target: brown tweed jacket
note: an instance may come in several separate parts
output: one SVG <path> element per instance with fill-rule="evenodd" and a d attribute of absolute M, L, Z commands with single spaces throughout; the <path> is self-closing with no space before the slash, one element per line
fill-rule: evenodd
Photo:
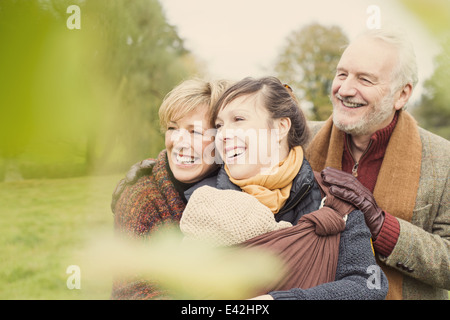
<path fill-rule="evenodd" d="M 396 217 L 400 224 L 400 235 L 392 253 L 387 257 L 378 256 L 379 261 L 390 282 L 390 299 L 447 299 L 450 286 L 450 185 L 449 177 L 450 167 L 450 142 L 419 127 L 407 112 L 401 111 L 399 117 L 399 121 L 391 137 L 374 193 L 377 202 L 381 207 Z M 309 122 L 314 137 L 308 147 L 307 156 L 314 170 L 320 171 L 328 165 L 341 169 L 343 147 L 342 132 L 333 126 L 331 118 L 324 122 Z M 403 196 L 409 191 L 413 191 L 413 197 Z M 378 187 L 383 183 L 383 188 Z M 385 191 L 385 186 L 390 192 Z"/>

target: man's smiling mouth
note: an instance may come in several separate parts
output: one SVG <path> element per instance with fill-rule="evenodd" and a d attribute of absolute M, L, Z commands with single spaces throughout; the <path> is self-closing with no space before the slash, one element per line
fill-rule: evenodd
<path fill-rule="evenodd" d="M 351 102 L 346 102 L 342 100 L 341 99 L 342 104 L 347 107 L 350 108 L 358 108 L 364 106 L 364 104 L 353 103 Z"/>
<path fill-rule="evenodd" d="M 337 94 L 335 96 L 345 107 L 350 108 L 358 108 L 366 105 L 366 103 L 362 103 L 351 101 L 347 99 L 342 97 L 341 95 Z"/>

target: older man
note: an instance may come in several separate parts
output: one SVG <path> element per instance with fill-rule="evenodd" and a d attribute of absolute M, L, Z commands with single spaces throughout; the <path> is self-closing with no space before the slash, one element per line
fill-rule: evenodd
<path fill-rule="evenodd" d="M 337 67 L 331 91 L 331 99 L 333 106 L 333 115 L 328 121 L 312 124 L 314 137 L 307 149 L 307 156 L 314 170 L 321 171 L 325 180 L 332 185 L 330 191 L 336 195 L 355 204 L 365 213 L 366 222 L 371 230 L 378 259 L 389 280 L 388 299 L 447 299 L 450 286 L 450 192 L 449 184 L 450 142 L 417 126 L 416 122 L 404 109 L 417 81 L 417 69 L 413 49 L 402 34 L 390 31 L 376 30 L 361 35 L 346 48 Z"/>

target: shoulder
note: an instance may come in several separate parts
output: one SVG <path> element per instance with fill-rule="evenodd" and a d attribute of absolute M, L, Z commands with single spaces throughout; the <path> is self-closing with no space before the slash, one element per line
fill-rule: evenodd
<path fill-rule="evenodd" d="M 200 188 L 204 186 L 207 186 L 215 188 L 217 187 L 217 175 L 215 175 L 210 177 L 209 177 L 202 180 L 197 183 L 191 187 L 187 189 L 184 193 L 184 196 L 188 202 L 194 192 L 195 191 Z"/>
<path fill-rule="evenodd" d="M 289 198 L 280 212 L 276 216 L 277 221 L 283 220 L 296 224 L 302 216 L 318 209 L 320 205 L 322 197 L 319 187 L 315 180 L 314 173 L 308 161 L 304 159 L 300 170 L 295 178 L 294 178 L 290 192 Z"/>
<path fill-rule="evenodd" d="M 162 151 L 155 160 L 150 158 L 137 163 L 131 167 L 126 176 L 126 177 L 119 182 L 113 194 L 113 198 L 112 207 L 115 214 L 132 211 L 133 212 L 138 208 L 160 193 L 159 189 L 161 185 L 166 184 L 166 180 L 171 184 L 169 175 L 166 164 L 167 160 L 165 151 Z"/>
<path fill-rule="evenodd" d="M 450 141 L 427 130 L 420 127 L 418 129 L 422 144 L 422 148 L 424 151 L 431 150 L 434 152 L 446 157 L 450 157 Z"/>
<path fill-rule="evenodd" d="M 430 177 L 435 180 L 438 177 L 445 177 L 450 175 L 450 142 L 444 138 L 430 132 L 424 129 L 419 127 L 418 129 L 422 144 L 422 172 L 421 177 L 424 178 L 423 176 Z"/>

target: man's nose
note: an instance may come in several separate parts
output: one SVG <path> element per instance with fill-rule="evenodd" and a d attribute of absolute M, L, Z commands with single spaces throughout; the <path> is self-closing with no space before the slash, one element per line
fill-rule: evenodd
<path fill-rule="evenodd" d="M 338 92 L 341 96 L 346 97 L 355 96 L 357 92 L 356 87 L 356 83 L 354 78 L 352 77 L 347 77 L 346 79 L 341 81 L 340 86 Z"/>

